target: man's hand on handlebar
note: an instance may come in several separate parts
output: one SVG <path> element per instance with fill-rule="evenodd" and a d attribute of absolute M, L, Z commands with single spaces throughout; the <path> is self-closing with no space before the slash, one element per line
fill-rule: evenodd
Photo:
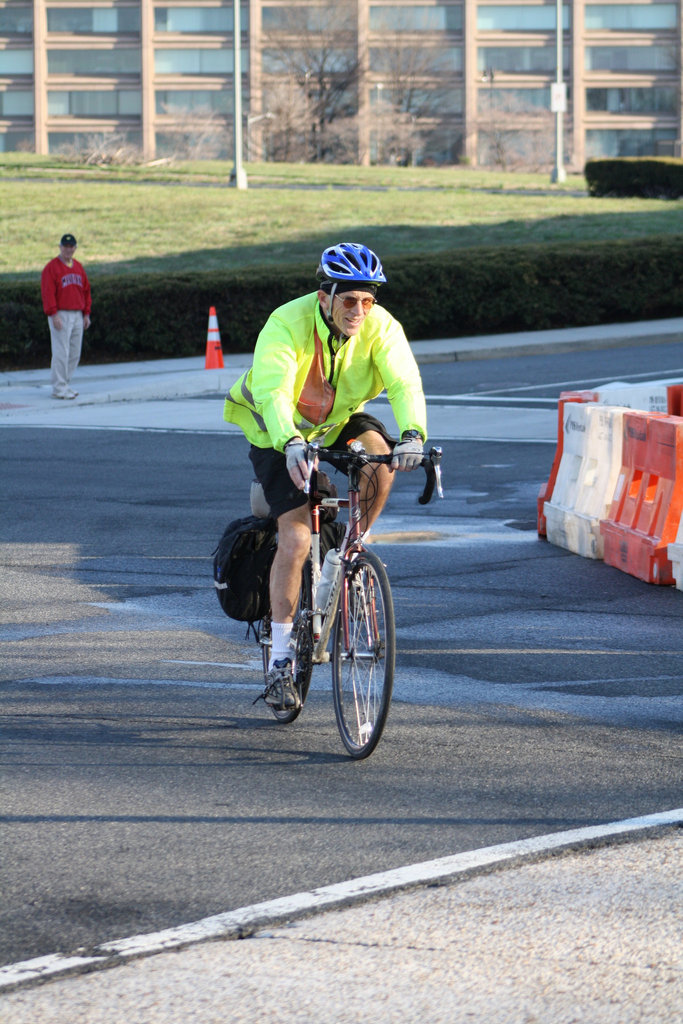
<path fill-rule="evenodd" d="M 299 490 L 303 490 L 310 475 L 307 459 L 307 447 L 304 441 L 301 437 L 296 436 L 289 440 L 284 447 L 284 451 L 287 469 L 292 480 Z"/>
<path fill-rule="evenodd" d="M 409 471 L 414 470 L 422 464 L 423 454 L 423 439 L 417 431 L 410 430 L 403 433 L 400 441 L 394 447 L 390 470 Z"/>

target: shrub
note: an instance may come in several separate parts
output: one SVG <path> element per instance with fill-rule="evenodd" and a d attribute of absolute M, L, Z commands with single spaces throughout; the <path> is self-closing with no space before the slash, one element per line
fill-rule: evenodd
<path fill-rule="evenodd" d="M 591 196 L 662 198 L 673 199 L 683 195 L 683 160 L 672 158 L 656 158 L 628 158 L 591 160 L 586 164 L 584 172 L 586 178 L 588 191 Z"/>
<path fill-rule="evenodd" d="M 384 261 L 389 283 L 382 288 L 381 302 L 402 322 L 411 340 L 534 330 L 680 316 L 683 305 L 683 236 L 632 241 L 462 250 L 430 256 L 395 257 Z M 224 352 L 252 352 L 257 334 L 275 306 L 316 288 L 308 263 L 274 274 L 271 268 L 252 268 L 241 273 L 208 272 L 195 274 L 98 277 L 93 281 L 93 322 L 85 337 L 83 362 L 97 363 L 200 355 L 205 352 L 209 307 L 216 306 Z M 49 334 L 40 299 L 39 276 L 33 282 L 0 282 L 0 369 L 48 365 L 50 357 Z"/>

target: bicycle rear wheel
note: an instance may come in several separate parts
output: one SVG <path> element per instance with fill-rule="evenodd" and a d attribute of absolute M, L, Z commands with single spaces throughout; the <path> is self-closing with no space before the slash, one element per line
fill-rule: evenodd
<path fill-rule="evenodd" d="M 363 759 L 372 753 L 380 740 L 389 711 L 393 686 L 395 659 L 395 628 L 393 602 L 388 577 L 383 563 L 373 552 L 361 551 L 346 568 L 335 623 L 333 639 L 332 676 L 335 713 L 342 742 L 353 759 Z"/>
<path fill-rule="evenodd" d="M 300 707 L 295 709 L 280 710 L 269 705 L 276 719 L 283 724 L 290 724 L 300 715 L 310 687 L 313 665 L 312 657 L 313 649 L 312 624 L 310 612 L 312 601 L 311 563 L 309 559 L 305 564 L 302 573 L 302 582 L 299 603 L 293 626 L 294 654 L 295 669 L 294 680 L 300 696 Z M 270 619 L 263 628 L 259 640 L 261 646 L 264 678 L 267 674 L 270 656 Z"/>

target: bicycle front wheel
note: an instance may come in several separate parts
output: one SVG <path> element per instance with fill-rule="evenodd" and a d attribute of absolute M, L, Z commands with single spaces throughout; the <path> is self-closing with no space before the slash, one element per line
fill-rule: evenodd
<path fill-rule="evenodd" d="M 362 551 L 346 566 L 333 635 L 332 679 L 335 713 L 341 738 L 347 750 L 354 759 L 363 759 L 372 753 L 380 740 L 389 711 L 393 686 L 395 659 L 395 628 L 393 603 L 388 576 L 382 562 L 373 552 Z"/>

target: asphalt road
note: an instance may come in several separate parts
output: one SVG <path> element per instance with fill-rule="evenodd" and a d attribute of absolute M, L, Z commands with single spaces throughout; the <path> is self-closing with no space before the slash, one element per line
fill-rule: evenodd
<path fill-rule="evenodd" d="M 238 437 L 179 431 L 13 429 L 2 434 L 3 665 L 0 669 L 3 732 L 0 962 L 7 963 L 185 922 L 250 903 L 425 859 L 563 829 L 652 812 L 681 804 L 681 592 L 658 588 L 547 544 L 536 536 L 536 495 L 550 468 L 553 445 L 442 436 L 447 498 L 424 509 L 415 505 L 416 481 L 403 476 L 375 533 L 395 591 L 399 656 L 395 699 L 385 736 L 373 757 L 358 765 L 345 758 L 336 730 L 325 668 L 318 669 L 309 703 L 296 725 L 282 728 L 254 698 L 259 693 L 258 651 L 241 626 L 222 617 L 211 583 L 210 554 L 227 520 L 244 513 L 250 474 Z M 637 375 L 666 376 L 683 367 L 682 345 L 423 367 L 425 388 L 442 424 L 451 410 L 491 398 L 491 416 L 515 416 L 525 408 L 552 410 L 560 389 Z M 411 531 L 435 535 L 430 541 L 409 537 Z"/>

